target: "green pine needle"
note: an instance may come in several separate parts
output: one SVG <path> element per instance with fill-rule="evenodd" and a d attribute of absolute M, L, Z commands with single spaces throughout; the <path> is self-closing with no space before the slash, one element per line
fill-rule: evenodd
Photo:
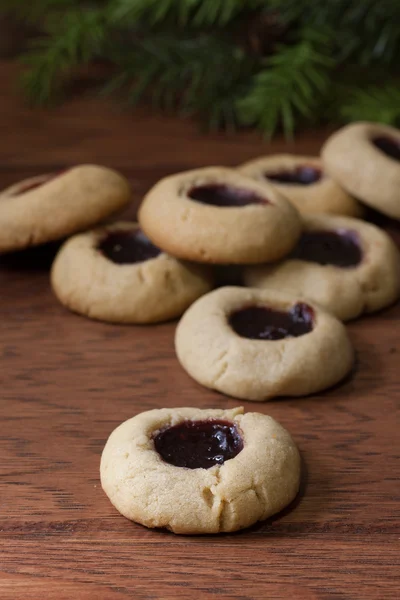
<path fill-rule="evenodd" d="M 395 124 L 399 122 L 399 92 L 395 84 L 387 86 L 385 82 L 397 76 L 400 57 L 400 0 L 245 0 L 106 0 L 0 0 L 0 14 L 6 12 L 31 23 L 43 33 L 30 47 L 22 59 L 25 66 L 22 83 L 26 95 L 33 104 L 48 104 L 60 99 L 79 68 L 97 57 L 104 58 L 116 68 L 105 89 L 125 95 L 129 104 L 135 104 L 144 97 L 151 100 L 154 106 L 198 116 L 209 127 L 242 125 L 253 125 L 270 138 L 280 127 L 289 136 L 305 121 L 365 119 Z"/>
<path fill-rule="evenodd" d="M 224 124 L 233 128 L 236 119 L 235 106 L 235 93 L 247 83 L 252 69 L 253 62 L 242 50 L 208 35 L 204 34 L 196 38 L 179 37 L 165 34 L 150 34 L 136 43 L 135 50 L 128 55 L 122 52 L 114 53 L 113 59 L 117 66 L 116 75 L 107 83 L 106 92 L 114 92 L 120 89 L 128 89 L 128 102 L 135 105 L 145 95 L 151 99 L 154 105 L 167 110 L 175 109 L 186 115 L 196 114 L 211 128 Z"/>
<path fill-rule="evenodd" d="M 29 100 L 34 104 L 43 105 L 49 104 L 62 94 L 64 84 L 73 69 L 80 65 L 86 64 L 99 53 L 103 45 L 107 30 L 105 25 L 106 13 L 101 10 L 88 11 L 72 10 L 65 13 L 62 18 L 58 15 L 48 19 L 46 24 L 47 36 L 34 41 L 31 45 L 30 50 L 27 54 L 21 57 L 21 61 L 27 68 L 22 76 L 21 84 Z"/>
<path fill-rule="evenodd" d="M 281 123 L 286 135 L 292 137 L 298 117 L 311 118 L 313 109 L 318 105 L 319 99 L 325 95 L 330 83 L 329 71 L 333 66 L 333 61 L 330 57 L 326 38 L 322 35 L 303 31 L 303 40 L 292 46 L 280 47 L 278 52 L 266 61 L 265 68 L 255 75 L 253 82 L 246 95 L 239 100 L 237 105 L 240 122 L 244 124 L 256 124 L 267 137 L 272 137 Z"/>
<path fill-rule="evenodd" d="M 372 87 L 365 89 L 353 91 L 348 100 L 341 108 L 340 115 L 347 121 L 357 121 L 359 120 L 377 122 L 395 126 L 400 124 L 400 86 L 391 84 L 384 87 Z"/>
<path fill-rule="evenodd" d="M 202 27 L 212 26 L 217 27 L 224 26 L 245 11 L 253 10 L 269 4 L 267 0 L 248 0 L 244 4 L 243 0 L 112 0 L 110 4 L 115 22 L 122 22 L 133 24 L 141 22 L 154 26 L 166 21 L 179 26 Z"/>

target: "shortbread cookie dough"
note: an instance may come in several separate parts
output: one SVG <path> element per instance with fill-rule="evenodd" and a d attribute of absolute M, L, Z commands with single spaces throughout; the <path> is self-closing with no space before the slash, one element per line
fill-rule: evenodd
<path fill-rule="evenodd" d="M 293 294 L 286 294 L 279 291 L 225 287 L 210 293 L 197 301 L 186 311 L 178 325 L 175 340 L 176 353 L 183 368 L 197 381 L 205 386 L 238 398 L 259 401 L 268 400 L 277 396 L 300 396 L 314 393 L 329 387 L 341 380 L 350 371 L 353 361 L 353 350 L 342 323 L 313 303 L 304 300 Z"/>
<path fill-rule="evenodd" d="M 350 193 L 366 204 L 390 217 L 400 220 L 400 130 L 395 128 L 379 124 L 360 122 L 346 126 L 335 133 L 327 140 L 322 149 L 322 157 L 325 169 L 334 178 Z"/>
<path fill-rule="evenodd" d="M 262 157 L 250 161 L 237 168 L 240 172 L 262 183 L 267 182 L 272 184 L 295 205 L 301 214 L 318 213 L 327 213 L 359 217 L 363 213 L 360 203 L 351 196 L 335 181 L 324 172 L 321 159 L 317 157 L 303 156 L 287 154 L 281 154 Z"/>
<path fill-rule="evenodd" d="M 299 242 L 288 258 L 278 264 L 246 268 L 243 277 L 247 286 L 265 289 L 277 289 L 302 296 L 318 303 L 342 320 L 354 319 L 364 313 L 376 311 L 394 302 L 400 296 L 400 254 L 390 237 L 383 231 L 371 224 L 351 218 L 322 215 L 309 215 L 304 218 L 305 229 Z"/>
<path fill-rule="evenodd" d="M 7 252 L 25 248 L 47 242 L 57 240 L 97 223 L 123 207 L 130 201 L 131 193 L 129 184 L 125 178 L 111 169 L 93 165 L 80 165 L 58 173 L 42 175 L 28 179 L 11 186 L 0 193 L 0 252 Z"/>
<path fill-rule="evenodd" d="M 189 265 L 165 254 L 152 244 L 135 223 L 119 222 L 102 228 L 77 235 L 69 239 L 60 249 L 53 264 L 51 272 L 51 282 L 55 294 L 62 304 L 76 312 L 95 319 L 119 323 L 149 323 L 163 321 L 179 316 L 192 302 L 212 288 L 212 281 L 207 269 L 198 265 Z"/>
<path fill-rule="evenodd" d="M 112 503 L 125 517 L 148 527 L 163 527 L 179 534 L 209 534 L 234 531 L 247 527 L 276 513 L 289 504 L 298 493 L 300 478 L 300 457 L 296 446 L 288 432 L 271 417 L 256 413 L 245 413 L 241 407 L 229 410 L 215 409 L 202 410 L 195 408 L 156 409 L 139 414 L 117 427 L 109 437 L 102 454 L 100 470 L 102 487 Z"/>
<path fill-rule="evenodd" d="M 177 174 L 163 179 L 152 188 L 145 198 L 139 210 L 139 221 L 146 235 L 158 246 L 176 257 L 200 262 L 222 264 L 249 264 L 267 262 L 279 259 L 291 250 L 300 235 L 301 223 L 298 212 L 273 186 L 263 185 L 244 176 L 231 168 L 211 167 Z"/>

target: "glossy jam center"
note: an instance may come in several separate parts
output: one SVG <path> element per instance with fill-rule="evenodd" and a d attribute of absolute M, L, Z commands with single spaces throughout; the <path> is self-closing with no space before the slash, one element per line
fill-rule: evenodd
<path fill-rule="evenodd" d="M 326 231 L 313 231 L 303 233 L 298 244 L 292 253 L 290 257 L 301 260 L 317 263 L 321 265 L 332 265 L 344 268 L 349 268 L 358 266 L 362 259 L 362 252 L 355 232 L 348 231 L 344 232 Z"/>
<path fill-rule="evenodd" d="M 303 186 L 310 185 L 319 181 L 322 176 L 321 170 L 315 167 L 305 165 L 303 166 L 299 166 L 293 169 L 289 170 L 284 169 L 279 171 L 264 174 L 266 178 L 277 183 L 293 185 L 301 185 Z"/>
<path fill-rule="evenodd" d="M 220 207 L 239 207 L 251 204 L 267 204 L 267 200 L 266 200 L 251 190 L 242 188 L 237 188 L 232 186 L 221 184 L 209 184 L 211 185 L 206 185 L 194 187 L 188 192 L 188 196 L 192 199 L 204 204 Z"/>
<path fill-rule="evenodd" d="M 304 303 L 297 303 L 287 312 L 275 310 L 268 307 L 258 306 L 250 306 L 236 311 L 229 316 L 229 323 L 232 328 L 239 336 L 251 339 L 266 340 L 279 340 L 284 338 L 297 337 L 309 333 L 313 328 L 314 311 L 311 307 Z"/>
<path fill-rule="evenodd" d="M 221 465 L 227 460 L 235 457 L 243 448 L 243 440 L 235 424 L 226 420 L 209 419 L 211 420 L 193 421 L 188 420 L 163 430 L 154 437 L 155 448 L 164 461 L 178 467 L 184 467 L 192 469 L 201 468 L 207 469 L 217 464 Z"/>
<path fill-rule="evenodd" d="M 397 161 L 400 161 L 400 139 L 397 139 L 386 136 L 379 136 L 372 140 L 373 144 L 382 152 L 389 157 Z"/>
<path fill-rule="evenodd" d="M 45 176 L 40 178 L 39 177 L 37 181 L 29 183 L 19 187 L 12 195 L 15 196 L 19 196 L 38 188 L 42 186 L 62 174 L 65 171 L 61 171 L 56 173 Z"/>
<path fill-rule="evenodd" d="M 141 262 L 157 257 L 162 251 L 152 244 L 142 231 L 138 230 L 129 231 L 121 230 L 109 233 L 99 244 L 98 249 L 109 259 L 113 262 L 119 264 L 129 264 Z"/>

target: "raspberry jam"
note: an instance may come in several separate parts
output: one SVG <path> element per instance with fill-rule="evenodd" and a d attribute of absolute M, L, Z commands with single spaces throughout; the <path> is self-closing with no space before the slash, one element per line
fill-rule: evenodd
<path fill-rule="evenodd" d="M 288 312 L 275 310 L 271 308 L 256 305 L 243 308 L 232 313 L 229 317 L 229 323 L 233 330 L 241 337 L 260 340 L 278 340 L 286 338 L 297 337 L 304 335 L 312 331 L 313 327 L 314 313 L 313 309 L 305 303 L 296 303 Z"/>
<path fill-rule="evenodd" d="M 20 186 L 11 196 L 19 196 L 43 186 L 45 184 L 60 176 L 61 174 L 65 173 L 65 170 L 58 172 L 40 177 L 36 181 Z"/>
<path fill-rule="evenodd" d="M 313 262 L 323 265 L 333 265 L 338 267 L 347 268 L 355 267 L 360 264 L 362 257 L 362 253 L 356 232 L 348 231 L 311 231 L 303 233 L 293 252 L 291 253 L 290 258 Z"/>
<path fill-rule="evenodd" d="M 305 165 L 303 166 L 299 166 L 289 170 L 283 169 L 275 172 L 265 173 L 265 177 L 269 180 L 278 183 L 292 185 L 298 185 L 305 186 L 313 184 L 317 182 L 322 178 L 322 174 L 321 170 L 315 167 Z"/>
<path fill-rule="evenodd" d="M 263 198 L 250 189 L 238 188 L 229 185 L 221 184 L 208 184 L 210 185 L 205 185 L 193 187 L 188 193 L 188 196 L 192 199 L 204 204 L 220 207 L 240 207 L 252 204 L 268 204 L 267 200 Z"/>
<path fill-rule="evenodd" d="M 387 156 L 397 161 L 400 161 L 400 138 L 396 139 L 388 136 L 378 136 L 374 138 L 373 137 L 372 142 L 376 148 L 377 148 Z"/>
<path fill-rule="evenodd" d="M 154 438 L 155 449 L 164 461 L 175 466 L 193 469 L 201 468 L 207 469 L 215 465 L 221 465 L 226 461 L 235 457 L 243 448 L 243 440 L 236 425 L 232 422 L 218 419 L 209 419 L 196 421 L 187 420 L 160 431 Z"/>
<path fill-rule="evenodd" d="M 123 230 L 110 232 L 100 243 L 98 248 L 103 255 L 113 262 L 119 264 L 130 264 L 142 262 L 156 257 L 161 253 L 160 249 L 153 245 L 141 230 L 137 229 L 135 230 Z"/>

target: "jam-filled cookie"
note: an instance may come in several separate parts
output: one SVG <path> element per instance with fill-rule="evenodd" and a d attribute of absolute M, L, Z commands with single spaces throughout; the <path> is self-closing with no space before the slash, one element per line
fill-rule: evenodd
<path fill-rule="evenodd" d="M 61 247 L 52 266 L 51 279 L 53 289 L 60 302 L 72 310 L 95 319 L 113 322 L 128 323 L 149 323 L 163 321 L 179 316 L 192 302 L 211 289 L 212 285 L 211 278 L 207 270 L 202 267 L 181 262 L 162 252 L 149 241 L 136 223 L 120 222 L 106 227 L 80 234 L 71 238 Z"/>
<path fill-rule="evenodd" d="M 124 206 L 130 201 L 131 193 L 128 181 L 118 173 L 110 169 L 94 165 L 81 165 L 56 173 L 37 176 L 11 186 L 0 193 L 0 253 L 21 249 L 62 238 L 96 224 Z"/>
<path fill-rule="evenodd" d="M 268 262 L 279 259 L 291 250 L 300 235 L 301 223 L 298 212 L 273 186 L 263 185 L 244 176 L 232 169 L 211 167 L 186 172 L 167 177 L 155 185 L 146 196 L 139 210 L 139 221 L 144 231 L 152 241 L 167 252 L 179 258 L 209 263 L 235 264 Z"/>
<path fill-rule="evenodd" d="M 341 380 L 350 371 L 353 361 L 353 351 L 344 326 L 339 320 L 316 305 L 293 294 L 287 294 L 280 291 L 225 287 L 208 294 L 194 303 L 181 318 L 176 331 L 175 346 L 178 359 L 185 370 L 197 381 L 205 386 L 241 399 L 263 401 L 278 396 L 300 396 L 314 393 L 329 387 Z"/>
<path fill-rule="evenodd" d="M 100 469 L 102 487 L 112 503 L 125 517 L 148 527 L 166 528 L 178 534 L 210 534 L 235 531 L 247 527 L 280 511 L 292 501 L 298 492 L 300 479 L 300 458 L 298 450 L 289 433 L 271 417 L 256 413 L 245 413 L 239 408 L 229 410 L 215 409 L 202 410 L 195 408 L 156 409 L 139 414 L 123 423 L 112 432 L 103 450 Z"/>
<path fill-rule="evenodd" d="M 334 178 L 350 193 L 366 204 L 383 213 L 396 219 L 400 219 L 400 130 L 395 128 L 375 123 L 360 122 L 348 125 L 335 133 L 327 140 L 322 149 L 322 157 L 325 169 Z"/>
<path fill-rule="evenodd" d="M 297 245 L 288 258 L 278 264 L 245 268 L 243 277 L 246 285 L 264 289 L 276 289 L 297 294 L 316 302 L 342 320 L 348 320 L 370 312 L 376 311 L 394 302 L 400 296 L 400 254 L 394 243 L 386 233 L 373 225 L 356 219 L 326 215 L 309 215 L 304 218 L 304 231 Z"/>
<path fill-rule="evenodd" d="M 340 185 L 324 172 L 321 159 L 316 157 L 285 154 L 261 157 L 248 162 L 240 166 L 238 170 L 244 174 L 262 183 L 267 182 L 272 184 L 295 205 L 302 214 L 315 213 L 327 213 L 359 217 L 363 213 L 360 203 L 347 193 Z"/>

